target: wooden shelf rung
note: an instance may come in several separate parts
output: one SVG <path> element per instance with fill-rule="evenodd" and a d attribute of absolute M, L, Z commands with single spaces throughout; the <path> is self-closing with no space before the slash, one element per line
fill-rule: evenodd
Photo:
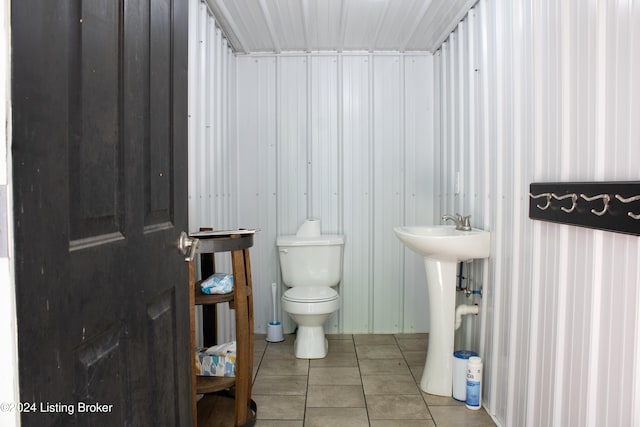
<path fill-rule="evenodd" d="M 194 283 L 195 290 L 195 305 L 210 305 L 232 301 L 234 299 L 234 295 L 233 291 L 225 294 L 204 294 L 201 289 L 200 285 L 202 281 L 201 280 Z"/>
<path fill-rule="evenodd" d="M 227 389 L 234 386 L 236 382 L 236 377 L 227 377 L 205 376 L 196 376 L 196 393 L 201 394 L 210 393 L 222 390 Z"/>

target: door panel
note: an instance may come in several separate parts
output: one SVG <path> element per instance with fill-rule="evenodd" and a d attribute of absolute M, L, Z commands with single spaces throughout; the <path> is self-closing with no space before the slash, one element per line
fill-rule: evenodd
<path fill-rule="evenodd" d="M 127 425 L 127 413 L 131 413 L 131 406 L 128 400 L 127 379 L 129 375 L 126 361 L 127 343 L 123 338 L 125 334 L 125 326 L 119 322 L 115 322 L 109 329 L 86 340 L 76 351 L 76 370 L 77 374 L 75 387 L 78 392 L 78 402 L 92 402 L 97 392 L 101 397 L 100 404 L 111 404 L 109 415 L 110 421 L 116 423 L 113 425 Z M 96 418 L 104 416 L 100 413 L 90 414 L 82 418 L 82 424 L 93 425 L 105 425 Z M 76 412 L 80 410 L 76 401 Z"/>
<path fill-rule="evenodd" d="M 36 403 L 37 413 L 22 413 L 23 426 L 88 425 L 178 426 L 191 424 L 189 322 L 187 267 L 176 247 L 180 232 L 187 227 L 187 138 L 186 125 L 187 3 L 183 0 L 22 0 L 12 2 L 13 74 L 13 159 L 15 211 L 16 283 L 21 401 Z M 107 412 L 82 412 L 92 404 L 106 405 Z M 49 404 L 74 411 L 39 410 Z"/>
<path fill-rule="evenodd" d="M 175 315 L 175 292 L 168 291 L 158 297 L 148 305 L 147 313 L 148 331 L 148 346 L 151 348 L 155 346 L 172 350 L 155 354 L 148 353 L 146 362 L 149 367 L 149 378 L 152 390 L 154 389 L 156 409 L 153 413 L 152 425 L 171 425 L 170 421 L 174 420 L 174 425 L 178 425 L 180 408 L 176 405 L 179 401 L 174 396 L 179 383 L 179 374 L 176 369 L 174 362 L 178 355 L 175 352 L 177 339 L 174 319 Z"/>
<path fill-rule="evenodd" d="M 70 212 L 71 236 L 73 240 L 112 240 L 114 233 L 123 233 L 122 200 L 124 180 L 123 135 L 121 131 L 121 120 L 123 111 L 121 43 L 123 25 L 119 1 L 84 0 L 78 2 L 78 7 L 69 7 L 71 25 L 69 29 L 69 156 Z"/>
<path fill-rule="evenodd" d="M 172 209 L 171 203 L 172 197 L 171 178 L 172 174 L 171 165 L 168 161 L 172 149 L 170 136 L 171 128 L 171 110 L 166 102 L 160 102 L 170 97 L 169 89 L 171 88 L 171 56 L 170 41 L 171 11 L 169 2 L 156 1 L 151 4 L 150 49 L 149 68 L 149 112 L 148 123 L 150 136 L 145 143 L 146 175 L 146 207 L 145 225 L 150 226 L 169 221 Z"/>

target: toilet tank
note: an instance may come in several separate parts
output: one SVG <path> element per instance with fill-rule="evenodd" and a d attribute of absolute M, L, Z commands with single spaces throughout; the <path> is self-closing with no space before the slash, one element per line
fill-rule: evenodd
<path fill-rule="evenodd" d="M 340 235 L 322 235 L 311 237 L 306 237 L 291 235 L 278 238 L 277 243 L 283 282 L 289 287 L 300 286 L 323 286 L 334 287 L 341 281 L 342 267 L 344 236 Z"/>

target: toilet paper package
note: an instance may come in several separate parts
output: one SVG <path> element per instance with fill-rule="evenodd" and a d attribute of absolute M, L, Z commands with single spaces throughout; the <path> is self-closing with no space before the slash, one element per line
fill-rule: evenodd
<path fill-rule="evenodd" d="M 201 282 L 201 289 L 203 294 L 224 294 L 232 292 L 234 284 L 233 275 L 224 273 L 216 273 Z"/>
<path fill-rule="evenodd" d="M 218 345 L 212 347 L 196 349 L 195 357 L 196 361 L 196 375 L 205 376 L 215 376 L 234 377 L 236 374 L 236 341 Z"/>

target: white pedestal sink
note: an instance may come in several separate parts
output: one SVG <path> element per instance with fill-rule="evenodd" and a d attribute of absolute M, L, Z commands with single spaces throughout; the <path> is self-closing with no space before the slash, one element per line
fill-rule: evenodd
<path fill-rule="evenodd" d="M 442 225 L 418 226 L 396 227 L 394 231 L 403 244 L 413 251 L 423 256 L 427 275 L 427 284 L 430 303 L 429 309 L 430 323 L 429 340 L 424 372 L 419 387 L 427 393 L 444 396 L 452 396 L 452 360 L 454 348 L 455 319 L 456 279 L 457 264 L 462 261 L 490 257 L 490 233 L 482 230 L 460 231 L 453 226 Z"/>

